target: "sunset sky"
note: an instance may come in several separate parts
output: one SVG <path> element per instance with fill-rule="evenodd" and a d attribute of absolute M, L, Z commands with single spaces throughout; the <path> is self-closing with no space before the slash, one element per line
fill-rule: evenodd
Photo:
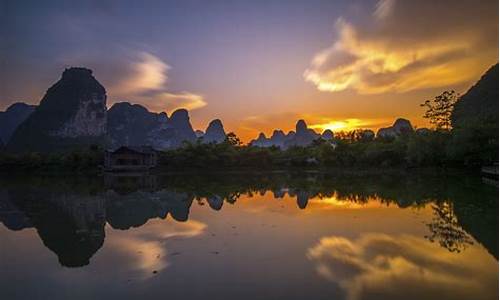
<path fill-rule="evenodd" d="M 262 131 L 269 135 L 275 127 L 287 131 L 293 128 L 297 119 L 301 118 L 318 131 L 325 129 L 377 128 L 390 125 L 396 117 L 408 117 L 416 126 L 426 126 L 419 104 L 448 88 L 463 93 L 493 64 L 498 61 L 498 1 L 425 0 L 293 1 L 122 1 L 18 1 L 0 0 L 0 111 L 17 100 L 37 104 L 48 87 L 58 80 L 65 67 L 80 66 L 91 68 L 96 78 L 106 87 L 109 106 L 116 102 L 125 101 L 142 104 L 153 111 L 165 111 L 170 115 L 174 108 L 184 107 L 190 110 L 192 123 L 196 129 L 205 129 L 209 120 L 221 118 L 227 131 L 234 131 L 246 142 Z"/>

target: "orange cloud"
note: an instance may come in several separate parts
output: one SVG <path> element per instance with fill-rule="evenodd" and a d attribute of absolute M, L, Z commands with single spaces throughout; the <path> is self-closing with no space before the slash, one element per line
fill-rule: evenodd
<path fill-rule="evenodd" d="M 363 94 L 376 94 L 388 92 L 404 92 L 426 88 L 442 87 L 464 82 L 475 78 L 489 66 L 498 60 L 498 2 L 486 1 L 480 5 L 472 1 L 454 1 L 446 4 L 433 1 L 411 1 L 381 0 L 377 4 L 368 26 L 361 27 L 340 18 L 335 25 L 336 39 L 330 47 L 321 51 L 314 56 L 310 66 L 303 74 L 306 81 L 313 83 L 321 91 L 334 92 L 351 89 Z"/>

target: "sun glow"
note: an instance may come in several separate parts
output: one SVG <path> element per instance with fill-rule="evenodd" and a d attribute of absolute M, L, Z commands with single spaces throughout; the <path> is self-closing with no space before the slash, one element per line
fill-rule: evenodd
<path fill-rule="evenodd" d="M 364 126 L 367 126 L 368 124 L 359 119 L 347 119 L 343 120 L 339 120 L 331 121 L 324 123 L 311 125 L 310 127 L 314 129 L 318 129 L 322 131 L 329 129 L 330 130 L 334 132 L 339 131 L 349 131 L 353 130 L 358 129 Z"/>

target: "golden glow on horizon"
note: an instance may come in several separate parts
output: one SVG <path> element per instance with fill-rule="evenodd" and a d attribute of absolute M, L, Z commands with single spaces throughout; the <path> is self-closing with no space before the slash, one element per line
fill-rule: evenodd
<path fill-rule="evenodd" d="M 326 123 L 316 124 L 315 124 L 308 126 L 313 129 L 317 129 L 321 131 L 322 132 L 326 130 L 330 130 L 334 132 L 343 131 L 349 131 L 362 128 L 363 128 L 364 125 L 365 127 L 369 125 L 368 123 L 364 122 L 360 119 L 352 118 L 353 119 L 349 119 L 334 121 L 330 121 Z"/>

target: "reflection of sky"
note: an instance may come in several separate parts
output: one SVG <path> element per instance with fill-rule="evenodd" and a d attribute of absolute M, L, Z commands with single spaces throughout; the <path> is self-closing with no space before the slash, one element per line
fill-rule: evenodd
<path fill-rule="evenodd" d="M 147 225 L 125 231 L 109 229 L 108 227 L 106 243 L 106 247 L 113 249 L 113 251 L 127 259 L 126 269 L 121 272 L 126 272 L 130 270 L 141 272 L 141 277 L 149 277 L 153 276 L 153 271 L 160 271 L 169 265 L 168 256 L 170 254 L 167 247 L 163 244 L 168 244 L 169 239 L 176 238 L 189 238 L 197 236 L 203 233 L 206 227 L 205 224 L 192 220 L 183 223 L 171 221 L 151 220 Z"/>
<path fill-rule="evenodd" d="M 313 262 L 319 275 L 339 285 L 346 291 L 347 299 L 370 299 L 376 297 L 386 299 L 429 299 L 439 293 L 441 299 L 493 299 L 497 293 L 498 270 L 490 266 L 498 266 L 492 257 L 485 258 L 481 254 L 481 248 L 474 248 L 466 251 L 461 255 L 443 250 L 437 245 L 411 235 L 396 235 L 392 236 L 379 233 L 367 233 L 354 240 L 336 236 L 325 237 L 307 251 L 307 257 Z M 492 288 L 485 290 L 485 285 Z"/>
<path fill-rule="evenodd" d="M 171 218 L 150 220 L 143 226 L 127 230 L 114 230 L 107 226 L 104 246 L 92 257 L 88 266 L 81 268 L 62 268 L 54 254 L 44 247 L 33 229 L 15 232 L 0 228 L 3 249 L 1 255 L 0 288 L 7 296 L 16 294 L 25 296 L 46 295 L 53 299 L 81 299 L 104 298 L 116 299 L 158 297 L 193 299 L 229 298 L 248 299 L 327 299 L 348 297 L 352 299 L 369 298 L 374 295 L 384 295 L 384 299 L 392 297 L 410 296 L 409 290 L 422 299 L 448 292 L 452 296 L 470 296 L 479 299 L 497 291 L 498 263 L 477 241 L 460 254 L 452 253 L 423 238 L 429 233 L 425 223 L 431 221 L 434 213 L 430 207 L 400 209 L 394 205 L 381 204 L 377 199 L 370 199 L 366 205 L 356 204 L 352 207 L 345 206 L 336 198 L 310 199 L 305 210 L 298 209 L 295 197 L 286 196 L 277 200 L 268 192 L 263 195 L 243 196 L 234 204 L 225 203 L 219 212 L 206 205 L 192 205 L 188 222 L 176 222 Z"/>

